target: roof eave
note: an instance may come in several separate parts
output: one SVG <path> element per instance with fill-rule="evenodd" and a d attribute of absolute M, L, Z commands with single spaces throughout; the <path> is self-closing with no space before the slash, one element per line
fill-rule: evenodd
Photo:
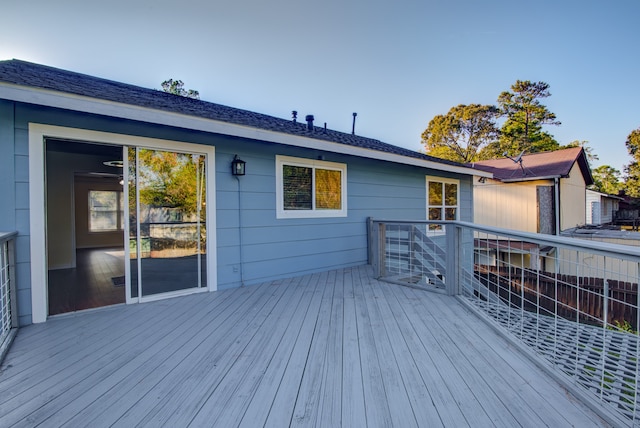
<path fill-rule="evenodd" d="M 0 99 L 32 104 L 106 116 L 184 128 L 218 134 L 320 150 L 421 167 L 447 172 L 493 178 L 493 174 L 466 167 L 447 164 L 359 147 L 323 140 L 273 131 L 206 118 L 110 101 L 62 92 L 0 82 Z"/>
<path fill-rule="evenodd" d="M 527 181 L 547 180 L 554 179 L 564 178 L 567 176 L 559 175 L 549 175 L 547 176 L 525 177 L 518 178 L 502 179 L 504 180 L 497 179 L 500 181 L 504 183 L 520 182 Z"/>

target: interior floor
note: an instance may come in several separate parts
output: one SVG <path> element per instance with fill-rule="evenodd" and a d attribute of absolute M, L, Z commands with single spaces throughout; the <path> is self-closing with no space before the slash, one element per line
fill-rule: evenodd
<path fill-rule="evenodd" d="M 53 315 L 87 309 L 117 304 L 125 302 L 124 270 L 124 251 L 121 247 L 116 248 L 80 249 L 76 251 L 76 268 L 68 269 L 48 270 L 48 287 L 49 315 Z"/>

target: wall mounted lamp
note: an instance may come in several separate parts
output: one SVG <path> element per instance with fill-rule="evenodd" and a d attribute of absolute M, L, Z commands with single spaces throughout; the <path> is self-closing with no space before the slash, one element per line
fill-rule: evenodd
<path fill-rule="evenodd" d="M 486 178 L 484 177 L 480 177 L 478 180 L 479 183 L 484 183 L 486 182 Z"/>
<path fill-rule="evenodd" d="M 232 174 L 235 176 L 241 176 L 245 175 L 245 168 L 246 162 L 242 160 L 237 156 L 236 154 L 231 164 L 232 170 Z"/>

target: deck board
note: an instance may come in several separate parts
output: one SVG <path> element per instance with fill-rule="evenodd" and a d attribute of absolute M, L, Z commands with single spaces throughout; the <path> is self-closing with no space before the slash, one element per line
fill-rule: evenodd
<path fill-rule="evenodd" d="M 295 426 L 314 426 L 318 424 L 320 402 L 322 391 L 322 384 L 326 353 L 328 349 L 328 340 L 330 328 L 330 319 L 334 289 L 336 272 L 331 271 L 322 285 L 323 291 L 318 314 L 314 328 L 313 335 L 306 361 L 304 373 L 300 382 L 290 425 Z"/>
<path fill-rule="evenodd" d="M 331 304 L 330 325 L 324 357 L 320 395 L 320 401 L 317 412 L 318 412 L 317 426 L 324 427 L 333 427 L 341 425 L 342 407 L 343 394 L 342 389 L 343 365 L 342 361 L 344 318 L 344 271 L 336 273 L 335 284 Z"/>
<path fill-rule="evenodd" d="M 55 394 L 55 398 L 50 400 L 29 417 L 29 422 L 33 424 L 49 419 L 46 424 L 61 425 L 67 416 L 79 412 L 82 417 L 73 420 L 87 422 L 94 417 L 102 417 L 101 421 L 106 424 L 114 414 L 108 411 L 121 399 L 130 404 L 132 396 L 136 396 L 134 386 L 139 389 L 153 381 L 155 374 L 163 372 L 156 369 L 164 362 L 173 357 L 198 330 L 196 328 L 199 323 L 219 307 L 218 303 L 205 308 L 206 301 L 201 299 L 197 302 L 190 298 L 184 301 L 195 301 L 188 307 L 198 312 L 197 316 L 189 316 L 189 311 L 184 307 L 185 316 L 154 318 L 155 324 L 143 324 L 141 329 L 133 329 L 139 333 L 123 344 L 116 341 L 108 345 L 112 350 L 101 350 L 94 362 L 88 356 L 82 359 L 88 364 L 77 364 L 74 371 L 64 379 L 52 379 L 41 386 L 46 394 Z M 128 348 L 133 340 L 137 346 L 127 352 L 120 351 Z M 90 402 L 89 411 L 83 411 L 86 402 Z M 58 382 L 51 387 L 47 384 L 54 380 Z M 233 299 L 220 299 L 229 301 L 234 304 Z"/>
<path fill-rule="evenodd" d="M 83 382 L 88 377 L 98 383 L 108 378 L 123 366 L 135 370 L 142 365 L 136 364 L 135 359 L 144 362 L 136 349 L 141 348 L 146 349 L 175 329 L 185 328 L 191 318 L 187 313 L 173 315 L 175 322 L 171 327 L 157 328 L 159 319 L 144 320 L 140 328 L 123 330 L 119 336 L 105 335 L 111 340 L 83 340 L 79 339 L 73 344 L 67 341 L 67 349 L 63 352 L 57 352 L 37 366 L 37 370 L 23 372 L 25 379 L 21 381 L 21 376 L 15 376 L 11 380 L 7 394 L 3 394 L 0 405 L 11 409 L 10 416 L 7 420 L 8 425 L 16 423 L 38 408 L 36 415 L 41 415 L 44 409 L 55 407 L 59 401 L 63 401 L 70 396 L 71 401 L 84 393 Z M 34 424 L 34 415 L 30 415 L 28 424 Z M 135 342 L 136 347 L 130 346 Z M 86 386 L 90 389 L 93 384 Z"/>
<path fill-rule="evenodd" d="M 390 309 L 395 314 L 402 314 L 402 316 L 396 316 L 396 322 L 404 340 L 407 352 L 411 355 L 419 374 L 416 380 L 430 387 L 425 389 L 428 394 L 424 411 L 429 411 L 429 423 L 433 422 L 433 426 L 439 425 L 461 427 L 469 426 L 464 414 L 463 409 L 467 410 L 469 414 L 474 414 L 474 406 L 478 404 L 467 388 L 460 388 L 457 395 L 453 386 L 462 384 L 462 380 L 450 365 L 450 361 L 445 357 L 439 358 L 436 346 L 431 346 L 436 342 L 431 342 L 428 334 L 419 331 L 421 325 L 412 317 L 417 316 L 413 311 L 411 301 L 402 299 L 402 295 L 394 292 L 389 287 L 381 287 L 380 289 Z M 475 412 L 483 412 L 478 405 Z M 446 380 L 442 374 L 447 374 Z M 430 416 L 435 411 L 436 415 Z"/>
<path fill-rule="evenodd" d="M 342 361 L 342 401 L 341 422 L 344 427 L 356 427 L 366 422 L 363 376 L 361 364 L 358 336 L 358 330 L 355 299 L 356 300 L 352 276 L 355 271 L 349 271 L 344 273 L 343 310 L 343 322 Z"/>
<path fill-rule="evenodd" d="M 150 406 L 155 405 L 161 397 L 165 397 L 171 393 L 169 388 L 172 382 L 181 382 L 184 377 L 184 372 L 198 364 L 198 358 L 203 354 L 197 350 L 208 351 L 206 345 L 213 345 L 224 341 L 225 330 L 195 329 L 196 326 L 205 321 L 211 324 L 226 322 L 233 323 L 239 320 L 232 315 L 244 305 L 253 305 L 262 295 L 261 290 L 245 290 L 233 299 L 226 299 L 225 304 L 207 307 L 208 318 L 196 318 L 196 324 L 192 324 L 193 335 L 179 331 L 166 337 L 151 349 L 147 350 L 141 358 L 150 357 L 140 365 L 134 364 L 132 368 L 141 367 L 129 374 L 121 370 L 107 382 L 110 389 L 101 396 L 101 391 L 91 390 L 92 405 L 86 407 L 67 422 L 67 426 L 77 426 L 84 423 L 90 422 L 96 426 L 118 422 L 127 425 L 133 420 L 141 420 L 147 415 Z M 108 411 L 112 408 L 122 409 L 122 413 L 112 413 Z M 161 358 L 153 358 L 158 349 Z M 172 394 L 172 399 L 176 400 L 179 394 Z"/>
<path fill-rule="evenodd" d="M 307 361 L 313 338 L 323 295 L 326 290 L 324 284 L 326 273 L 319 275 L 314 275 L 311 283 L 315 287 L 313 293 L 309 295 L 311 301 L 304 319 L 300 326 L 300 330 L 292 352 L 288 361 L 287 366 L 271 405 L 264 426 L 273 427 L 290 426 L 303 376 L 307 367 Z M 251 426 L 252 420 L 245 419 L 247 426 Z"/>
<path fill-rule="evenodd" d="M 139 305 L 126 305 L 61 317 L 22 329 L 0 370 L 0 426 L 218 426 L 223 427 L 342 426 L 346 427 L 529 426 L 606 426 L 597 416 L 540 370 L 454 297 L 377 281 L 368 265 L 314 274 L 220 292 L 199 294 Z"/>
<path fill-rule="evenodd" d="M 556 389 L 546 390 L 545 394 L 540 393 L 545 385 L 545 377 L 539 377 L 535 371 L 530 370 L 528 362 L 517 353 L 511 352 L 509 345 L 505 340 L 504 346 L 496 346 L 490 347 L 488 340 L 494 340 L 494 333 L 486 328 L 484 323 L 477 324 L 472 322 L 478 318 L 469 311 L 459 313 L 459 320 L 470 328 L 475 334 L 467 337 L 479 351 L 485 362 L 498 361 L 501 368 L 499 372 L 505 381 L 518 389 L 517 394 L 525 399 L 530 403 L 533 410 L 543 419 L 543 423 L 550 426 L 560 426 L 569 424 L 572 418 L 578 416 L 583 407 L 575 400 L 566 402 L 566 392 L 560 388 Z M 554 412 L 547 412 L 548 407 L 554 408 Z"/>
<path fill-rule="evenodd" d="M 406 315 L 408 323 L 414 327 L 414 332 L 419 339 L 421 347 L 414 350 L 414 358 L 418 363 L 424 377 L 433 376 L 430 382 L 425 382 L 426 385 L 434 385 L 429 391 L 441 391 L 446 396 L 434 403 L 443 421 L 452 418 L 457 421 L 455 426 L 492 426 L 492 421 L 478 398 L 478 394 L 485 394 L 482 388 L 471 389 L 473 385 L 468 384 L 468 380 L 458 369 L 455 363 L 455 355 L 450 356 L 440 342 L 449 334 L 458 334 L 450 330 L 454 328 L 450 326 L 443 330 L 428 321 L 431 316 L 429 306 L 434 306 L 442 303 L 442 296 L 438 295 L 421 296 L 422 291 L 416 292 L 410 289 L 402 289 L 396 294 L 400 307 Z M 428 306 L 421 304 L 421 297 L 428 298 Z M 460 424 L 458 412 L 464 419 L 466 424 Z"/>
<path fill-rule="evenodd" d="M 213 326 L 214 329 L 229 329 L 228 339 L 213 347 L 202 349 L 205 353 L 200 363 L 191 368 L 187 367 L 182 379 L 178 379 L 175 384 L 177 388 L 164 396 L 143 420 L 146 425 L 157 426 L 163 425 L 174 426 L 185 425 L 185 421 L 189 423 L 195 416 L 211 394 L 212 390 L 224 380 L 227 374 L 238 362 L 242 362 L 240 356 L 259 328 L 283 296 L 291 288 L 291 281 L 287 281 L 282 284 L 270 287 L 267 293 L 253 306 L 238 310 L 238 318 L 230 319 L 228 325 Z"/>
<path fill-rule="evenodd" d="M 242 416 L 239 426 L 250 427 L 263 426 L 273 405 L 275 395 L 278 391 L 288 365 L 296 348 L 298 340 L 303 340 L 299 333 L 306 317 L 313 316 L 313 302 L 318 299 L 308 298 L 298 306 L 286 333 L 286 337 L 280 343 L 277 350 L 277 355 L 271 361 L 253 395 L 254 399 L 249 402 L 246 410 Z M 307 296 L 321 293 L 319 281 L 315 280 L 303 291 Z M 284 419 L 289 419 L 292 411 L 292 405 L 284 417 Z"/>
<path fill-rule="evenodd" d="M 381 311 L 377 303 L 378 299 L 374 293 L 375 285 L 370 284 L 367 278 L 361 278 L 362 292 L 366 306 L 366 310 L 370 314 L 371 326 L 375 333 L 375 348 L 363 351 L 377 354 L 381 372 L 381 376 L 393 426 L 406 427 L 416 427 L 417 423 L 412 404 L 412 400 L 420 400 L 420 396 L 411 398 L 406 385 L 412 381 L 407 376 L 402 374 L 402 369 L 409 369 L 410 365 L 398 360 L 396 354 L 405 348 L 399 341 L 392 342 L 388 332 L 389 325 L 393 323 L 395 317 L 390 313 Z M 408 387 L 415 393 L 419 388 L 424 392 L 424 388 Z M 423 407 L 426 400 L 422 399 Z M 399 345 L 398 349 L 393 347 Z"/>
<path fill-rule="evenodd" d="M 443 309 L 440 305 L 429 306 L 432 310 L 426 321 L 430 323 L 437 328 L 444 328 L 445 324 L 455 332 L 441 339 L 440 343 L 446 354 L 451 357 L 456 368 L 465 379 L 472 390 L 479 389 L 484 390 L 484 394 L 475 396 L 492 420 L 496 425 L 507 426 L 515 426 L 525 421 L 528 427 L 543 426 L 542 422 L 530 406 L 512 406 L 513 397 L 518 397 L 518 393 L 511 388 L 510 379 L 504 379 L 500 377 L 501 367 L 495 360 L 483 361 L 482 349 L 478 349 L 466 334 L 458 334 L 465 329 L 465 325 L 461 323 L 458 317 L 451 317 L 451 312 Z"/>
<path fill-rule="evenodd" d="M 375 351 L 375 335 L 380 331 L 374 331 L 373 322 L 367 309 L 361 277 L 355 272 L 352 278 L 354 285 L 354 291 L 358 328 L 358 335 L 364 394 L 365 398 L 365 413 L 367 425 L 375 427 L 392 426 L 391 412 L 384 388 L 381 363 L 378 355 Z"/>

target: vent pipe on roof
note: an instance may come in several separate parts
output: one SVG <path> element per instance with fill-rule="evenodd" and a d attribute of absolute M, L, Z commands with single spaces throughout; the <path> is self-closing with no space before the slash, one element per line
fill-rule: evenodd
<path fill-rule="evenodd" d="M 314 116 L 312 115 L 306 115 L 305 119 L 307 122 L 307 127 L 308 131 L 313 131 L 313 126 Z"/>
<path fill-rule="evenodd" d="M 292 119 L 293 123 L 296 123 L 297 121 L 297 114 L 298 112 L 294 110 L 292 112 Z"/>
<path fill-rule="evenodd" d="M 354 112 L 351 114 L 353 115 L 352 130 L 352 135 L 355 135 L 355 123 L 357 114 L 358 113 Z"/>

